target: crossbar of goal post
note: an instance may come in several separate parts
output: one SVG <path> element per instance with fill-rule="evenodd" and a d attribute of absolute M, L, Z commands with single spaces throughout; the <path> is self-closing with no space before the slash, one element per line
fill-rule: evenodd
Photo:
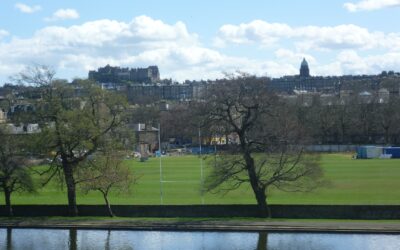
<path fill-rule="evenodd" d="M 198 181 L 176 181 L 172 180 L 172 181 L 163 180 L 162 183 L 198 183 Z"/>

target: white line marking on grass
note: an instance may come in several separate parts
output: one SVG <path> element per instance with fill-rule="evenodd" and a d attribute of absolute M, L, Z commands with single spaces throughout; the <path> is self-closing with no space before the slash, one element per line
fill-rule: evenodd
<path fill-rule="evenodd" d="M 161 181 L 164 183 L 180 183 L 178 182 L 185 183 L 199 183 L 199 181 Z"/>

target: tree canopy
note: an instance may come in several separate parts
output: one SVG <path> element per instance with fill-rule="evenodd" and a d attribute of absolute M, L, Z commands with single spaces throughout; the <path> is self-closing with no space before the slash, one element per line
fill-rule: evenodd
<path fill-rule="evenodd" d="M 40 90 L 41 98 L 36 100 L 35 104 L 37 120 L 40 122 L 41 132 L 38 136 L 37 149 L 43 154 L 47 154 L 52 156 L 52 162 L 50 169 L 46 172 L 50 173 L 50 178 L 61 173 L 64 177 L 67 188 L 69 211 L 70 215 L 78 215 L 76 203 L 76 192 L 75 188 L 76 184 L 75 175 L 79 163 L 85 160 L 99 149 L 103 145 L 106 135 L 117 129 L 124 121 L 126 102 L 122 97 L 114 93 L 103 90 L 93 82 L 85 80 L 76 81 L 72 84 L 62 81 L 54 79 L 55 72 L 44 66 L 36 66 L 20 74 L 20 81 L 31 84 L 35 84 Z"/>

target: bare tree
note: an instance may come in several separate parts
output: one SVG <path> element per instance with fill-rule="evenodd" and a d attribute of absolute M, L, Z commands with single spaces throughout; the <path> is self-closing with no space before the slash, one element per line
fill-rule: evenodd
<path fill-rule="evenodd" d="M 216 159 L 212 172 L 206 181 L 208 191 L 228 191 L 238 188 L 244 183 L 250 183 L 262 216 L 269 216 L 267 202 L 268 188 L 273 187 L 288 191 L 301 191 L 310 190 L 318 186 L 322 175 L 322 171 L 318 163 L 318 156 L 306 154 L 305 149 L 306 137 L 294 110 L 288 106 L 277 96 L 271 93 L 266 82 L 254 77 L 244 76 L 219 82 L 210 87 L 207 92 L 208 94 L 200 105 L 206 115 L 205 120 L 213 126 L 209 126 L 220 133 L 224 129 L 224 134 L 237 136 L 239 143 L 230 145 L 230 151 L 222 152 Z"/>
<path fill-rule="evenodd" d="M 170 110 L 162 112 L 160 118 L 160 122 L 162 126 L 161 137 L 164 141 L 170 138 L 175 138 L 184 141 L 190 141 L 192 138 L 197 136 L 198 132 L 199 123 L 196 119 L 196 116 L 192 110 L 190 105 L 184 103 L 182 104 L 178 104 L 173 106 Z"/>
<path fill-rule="evenodd" d="M 400 121 L 400 113 L 399 109 L 400 105 L 400 98 L 397 96 L 391 96 L 388 102 L 384 103 L 378 103 L 376 110 L 376 120 L 378 128 L 382 131 L 384 138 L 385 144 L 389 144 L 394 142 L 394 135 L 398 129 L 398 125 Z"/>
<path fill-rule="evenodd" d="M 102 194 L 110 216 L 114 216 L 108 197 L 111 191 L 128 192 L 130 185 L 135 184 L 135 179 L 130 169 L 123 164 L 123 154 L 111 150 L 107 151 L 100 155 L 96 155 L 94 159 L 85 161 L 86 167 L 80 168 L 80 173 L 79 175 L 81 179 L 80 185 L 84 193 L 87 193 L 91 191 L 97 191 Z"/>
<path fill-rule="evenodd" d="M 158 123 L 159 121 L 160 112 L 158 106 L 154 105 L 136 105 L 132 110 L 131 108 L 130 122 L 133 123 L 141 123 L 153 125 Z"/>
<path fill-rule="evenodd" d="M 28 69 L 20 74 L 19 81 L 30 84 L 35 84 L 41 91 L 41 98 L 35 102 L 37 116 L 41 126 L 41 132 L 38 137 L 38 148 L 44 153 L 53 153 L 53 163 L 47 172 L 50 176 L 48 180 L 55 176 L 60 175 L 64 177 L 67 190 L 69 214 L 75 217 L 78 213 L 76 202 L 76 186 L 75 173 L 79 163 L 84 161 L 102 146 L 105 136 L 125 121 L 123 115 L 125 111 L 126 103 L 124 99 L 113 93 L 102 90 L 92 82 L 83 80 L 77 81 L 72 84 L 54 79 L 55 72 L 47 67 L 43 66 L 37 66 Z"/>
<path fill-rule="evenodd" d="M 0 191 L 4 192 L 5 202 L 8 213 L 9 216 L 13 216 L 13 210 L 11 204 L 11 196 L 13 192 L 19 191 L 23 191 L 34 192 L 34 187 L 33 182 L 28 170 L 27 165 L 27 160 L 25 155 L 23 155 L 24 151 L 24 144 L 22 140 L 24 135 L 12 135 L 5 126 L 1 126 L 0 131 Z"/>

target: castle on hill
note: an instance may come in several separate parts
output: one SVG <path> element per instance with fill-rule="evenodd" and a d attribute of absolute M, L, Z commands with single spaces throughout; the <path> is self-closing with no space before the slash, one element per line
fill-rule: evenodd
<path fill-rule="evenodd" d="M 96 70 L 89 71 L 88 76 L 89 79 L 96 81 L 100 83 L 155 83 L 160 80 L 160 75 L 159 70 L 157 66 L 150 66 L 146 68 L 129 68 L 113 67 L 109 65 L 104 66 L 106 67 L 101 67 Z"/>

